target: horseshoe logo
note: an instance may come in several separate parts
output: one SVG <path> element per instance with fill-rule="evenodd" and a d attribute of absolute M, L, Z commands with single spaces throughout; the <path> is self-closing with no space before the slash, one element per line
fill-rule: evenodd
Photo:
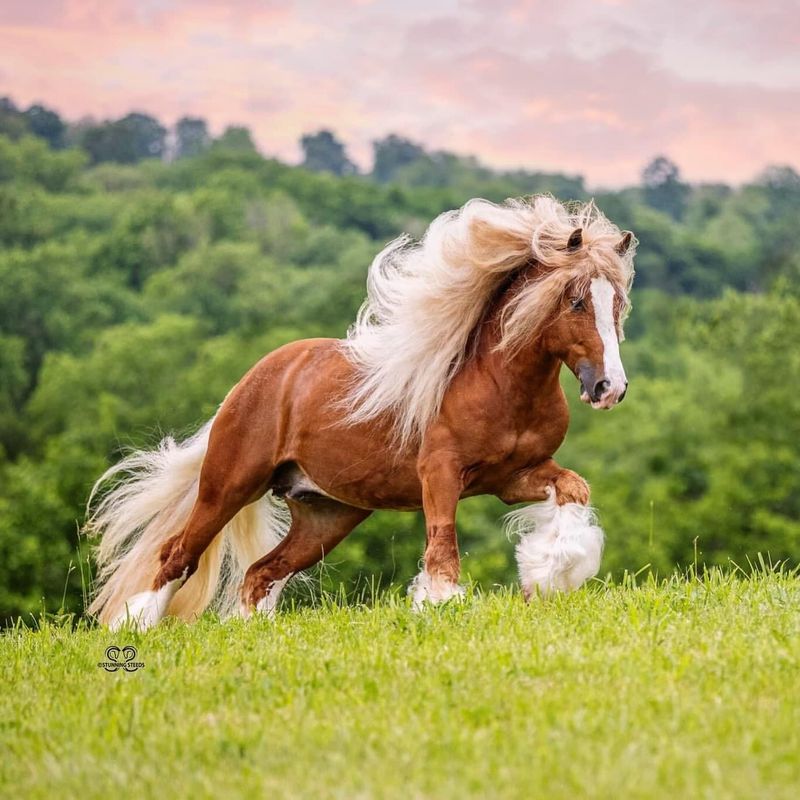
<path fill-rule="evenodd" d="M 124 647 L 121 651 L 125 661 L 123 668 L 125 671 L 130 672 L 136 671 L 139 667 L 133 662 L 137 655 L 137 651 L 135 647 L 129 645 Z"/>
<path fill-rule="evenodd" d="M 135 660 L 137 656 L 137 651 L 134 646 L 128 645 L 121 648 L 115 645 L 106 648 L 105 655 L 107 660 L 97 664 L 107 672 L 116 672 L 121 669 L 126 672 L 134 672 L 143 667 L 144 663 Z"/>

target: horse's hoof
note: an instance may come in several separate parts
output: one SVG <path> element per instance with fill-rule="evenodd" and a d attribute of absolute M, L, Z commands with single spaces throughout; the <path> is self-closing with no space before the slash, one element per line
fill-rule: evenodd
<path fill-rule="evenodd" d="M 412 609 L 419 612 L 426 603 L 434 605 L 442 603 L 454 598 L 461 600 L 465 595 L 464 587 L 440 575 L 433 576 L 424 571 L 416 576 L 410 585 L 408 591 L 412 598 Z"/>

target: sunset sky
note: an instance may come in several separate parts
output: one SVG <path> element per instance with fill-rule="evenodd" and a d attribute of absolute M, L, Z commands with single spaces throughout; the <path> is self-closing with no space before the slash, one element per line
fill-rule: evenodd
<path fill-rule="evenodd" d="M 131 110 L 148 111 L 171 125 L 180 115 L 203 115 L 216 133 L 231 122 L 250 126 L 262 152 L 296 162 L 300 134 L 323 127 L 333 128 L 362 167 L 370 167 L 371 139 L 396 131 L 430 147 L 475 155 L 490 165 L 583 173 L 591 186 L 614 186 L 635 181 L 647 160 L 660 152 L 671 156 L 690 180 L 744 181 L 772 162 L 800 166 L 800 0 L 417 0 L 342 0 L 295 2 L 265 0 L 0 0 L 0 91 L 23 105 L 40 100 L 69 118 L 119 116 Z"/>

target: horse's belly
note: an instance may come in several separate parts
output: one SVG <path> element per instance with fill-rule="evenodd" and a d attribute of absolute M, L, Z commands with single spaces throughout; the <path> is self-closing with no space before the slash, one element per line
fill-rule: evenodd
<path fill-rule="evenodd" d="M 320 430 L 301 447 L 296 449 L 294 460 L 324 493 L 344 503 L 364 508 L 414 509 L 421 507 L 421 489 L 414 458 L 400 459 L 388 444 L 367 436 L 360 437 L 354 433 L 337 429 Z"/>
<path fill-rule="evenodd" d="M 356 462 L 348 461 L 340 464 L 311 458 L 307 466 L 300 461 L 300 466 L 326 495 L 343 503 L 361 508 L 378 509 L 411 510 L 422 508 L 421 488 L 417 475 L 403 476 L 390 469 L 382 469 L 377 465 L 367 473 L 361 472 Z M 347 480 L 341 477 L 341 471 L 356 475 L 355 479 Z"/>

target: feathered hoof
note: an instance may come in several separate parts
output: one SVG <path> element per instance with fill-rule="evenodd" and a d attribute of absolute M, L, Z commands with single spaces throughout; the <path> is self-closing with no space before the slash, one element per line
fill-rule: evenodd
<path fill-rule="evenodd" d="M 461 586 L 442 576 L 430 574 L 422 570 L 413 580 L 409 586 L 408 593 L 411 597 L 413 610 L 420 611 L 426 603 L 434 605 L 442 603 L 454 598 L 461 601 L 465 595 L 465 589 Z"/>
<path fill-rule="evenodd" d="M 526 600 L 540 595 L 546 597 L 558 592 L 569 592 L 578 588 L 599 571 L 605 535 L 596 521 L 592 507 L 576 503 L 557 504 L 554 495 L 546 501 L 512 513 L 510 523 L 520 536 L 516 551 L 520 580 Z"/>
<path fill-rule="evenodd" d="M 126 627 L 142 631 L 146 630 L 158 624 L 165 615 L 170 602 L 175 593 L 181 584 L 181 580 L 173 580 L 159 589 L 142 592 L 135 595 L 126 602 L 124 610 L 108 623 L 109 630 L 116 631 Z"/>
<path fill-rule="evenodd" d="M 271 582 L 268 589 L 260 598 L 256 599 L 256 591 L 248 589 L 246 581 L 239 607 L 239 616 L 245 619 L 258 615 L 274 618 L 276 613 L 281 593 L 293 575 L 291 573 L 283 578 Z"/>

